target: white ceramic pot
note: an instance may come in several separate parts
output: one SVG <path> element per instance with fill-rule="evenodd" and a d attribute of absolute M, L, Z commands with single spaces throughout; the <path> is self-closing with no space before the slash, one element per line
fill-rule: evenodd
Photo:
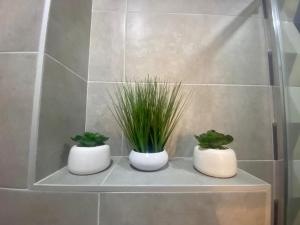
<path fill-rule="evenodd" d="M 217 150 L 219 149 L 210 149 L 200 150 L 199 146 L 196 146 L 194 150 L 194 167 L 199 171 L 209 176 L 217 177 L 222 178 L 226 178 L 233 177 L 237 172 L 237 161 L 235 152 L 231 149 Z"/>
<path fill-rule="evenodd" d="M 111 162 L 110 146 L 109 145 L 105 145 L 94 147 L 79 147 L 75 145 L 71 149 L 69 154 L 68 163 L 68 169 L 71 173 L 81 175 L 86 175 L 96 173 L 106 169 L 110 164 Z"/>
<path fill-rule="evenodd" d="M 160 169 L 167 164 L 168 160 L 168 155 L 166 151 L 165 150 L 161 152 L 153 153 L 140 153 L 133 150 L 132 150 L 129 155 L 129 160 L 131 165 L 137 169 L 144 171 L 155 171 Z"/>

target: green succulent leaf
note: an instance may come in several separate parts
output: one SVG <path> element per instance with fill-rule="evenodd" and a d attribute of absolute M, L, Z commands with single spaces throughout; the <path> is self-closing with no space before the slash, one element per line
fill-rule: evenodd
<path fill-rule="evenodd" d="M 197 140 L 200 147 L 206 149 L 210 148 L 215 149 L 227 149 L 226 145 L 230 144 L 234 140 L 232 136 L 231 135 L 227 135 L 217 132 L 214 130 L 210 130 L 205 133 L 199 135 L 195 135 L 196 140 Z"/>
<path fill-rule="evenodd" d="M 86 132 L 82 135 L 75 135 L 77 136 L 70 138 L 74 141 L 77 142 L 77 146 L 82 147 L 94 147 L 98 146 L 105 145 L 105 143 L 109 138 L 103 135 L 98 133 Z"/>

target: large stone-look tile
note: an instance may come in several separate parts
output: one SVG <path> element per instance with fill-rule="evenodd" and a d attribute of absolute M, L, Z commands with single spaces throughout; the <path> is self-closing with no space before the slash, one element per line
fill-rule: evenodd
<path fill-rule="evenodd" d="M 289 150 L 289 157 L 290 157 L 294 160 L 299 160 L 300 158 L 300 126 L 300 104 L 299 100 L 300 94 L 300 87 L 287 87 L 286 92 L 286 110 L 285 108 L 287 115 L 286 114 L 287 122 L 287 128 L 288 132 L 287 139 Z"/>
<path fill-rule="evenodd" d="M 45 179 L 35 185 L 53 186 L 57 186 L 61 187 L 62 186 L 67 187 L 66 190 L 70 190 L 74 187 L 83 187 L 83 189 L 87 187 L 99 187 L 111 172 L 119 160 L 119 157 L 112 157 L 111 164 L 107 169 L 98 173 L 89 175 L 80 176 L 70 173 L 67 167 L 65 167 L 61 169 Z"/>
<path fill-rule="evenodd" d="M 275 199 L 277 199 L 278 203 L 278 213 L 277 217 L 279 222 L 278 224 L 284 224 L 285 214 L 284 216 L 285 210 L 285 203 L 286 199 L 285 192 L 286 192 L 285 187 L 286 189 L 285 180 L 286 180 L 285 175 L 285 161 L 283 160 L 277 160 L 279 161 L 275 161 L 275 173 L 276 175 L 274 184 L 275 188 Z"/>
<path fill-rule="evenodd" d="M 87 83 L 63 67 L 51 58 L 46 55 L 44 65 L 44 74 L 42 88 L 39 135 L 37 159 L 37 178 L 40 179 L 65 165 L 66 160 L 70 146 L 73 144 L 70 137 L 84 131 L 85 123 L 85 111 Z"/>
<path fill-rule="evenodd" d="M 144 11 L 157 12 L 180 13 L 192 13 L 215 14 L 232 15 L 247 16 L 256 15 L 259 13 L 261 13 L 259 9 L 260 5 L 260 1 L 254 0 L 246 0 L 242 1 L 236 0 L 209 0 L 211 1 L 203 0 L 163 0 L 165 1 L 157 0 L 128 0 L 128 11 Z"/>
<path fill-rule="evenodd" d="M 285 56 L 285 62 L 286 74 L 288 81 L 289 86 L 298 87 L 300 87 L 300 79 L 299 75 L 300 71 L 300 65 L 299 67 L 300 61 L 300 55 L 298 54 L 294 54 L 286 53 Z"/>
<path fill-rule="evenodd" d="M 290 160 L 288 166 L 287 165 L 289 172 L 289 189 L 290 193 L 289 197 L 292 198 L 300 198 L 300 188 L 299 190 L 300 184 L 300 160 Z"/>
<path fill-rule="evenodd" d="M 231 146 L 235 151 L 239 160 L 252 160 L 273 159 L 272 140 L 271 111 L 270 103 L 271 99 L 270 89 L 267 87 L 241 86 L 219 86 L 211 85 L 207 86 L 203 85 L 198 86 L 186 85 L 183 90 L 187 93 L 192 92 L 192 95 L 181 119 L 167 147 L 170 152 L 177 150 L 177 156 L 191 156 L 196 142 L 193 136 L 204 132 L 210 129 L 214 129 L 226 133 L 233 135 L 235 139 Z"/>
<path fill-rule="evenodd" d="M 255 18 L 233 17 L 229 16 L 197 15 L 152 14 L 138 13 L 129 13 L 127 19 L 126 64 L 126 78 L 130 80 L 135 79 L 140 79 L 148 74 L 159 76 L 170 81 L 182 81 L 188 83 L 216 83 L 221 84 L 225 83 L 242 84 L 268 84 L 268 75 L 266 63 L 265 40 L 262 20 Z"/>
<path fill-rule="evenodd" d="M 288 202 L 286 208 L 287 206 L 289 210 L 287 210 L 286 216 L 286 220 L 287 220 L 286 224 L 297 225 L 300 223 L 300 213 L 299 209 L 300 205 L 300 199 L 299 197 L 295 198 L 291 197 Z"/>
<path fill-rule="evenodd" d="M 285 21 L 293 21 L 297 11 L 299 4 L 298 0 L 276 0 L 279 10 L 280 20 Z"/>
<path fill-rule="evenodd" d="M 300 53 L 300 37 L 298 29 L 295 24 L 294 22 L 282 21 L 281 24 L 282 42 L 283 54 L 285 54 L 284 58 L 285 57 L 287 61 L 285 66 L 293 65 L 294 64 L 290 63 L 295 61 L 296 55 Z M 291 59 L 293 59 L 291 61 L 292 62 L 287 62 Z M 290 56 L 286 54 L 291 54 Z M 295 54 L 294 56 L 292 55 Z"/>
<path fill-rule="evenodd" d="M 274 161 L 271 160 L 267 161 L 250 160 L 248 161 L 238 161 L 238 167 L 259 178 L 267 182 L 272 185 L 275 185 L 275 181 L 273 173 L 274 173 L 274 169 L 275 165 Z M 275 187 L 273 187 L 274 189 L 275 191 Z"/>
<path fill-rule="evenodd" d="M 126 1 L 128 0 L 93 0 L 93 10 L 115 10 L 125 10 L 126 6 Z"/>
<path fill-rule="evenodd" d="M 99 83 L 88 83 L 87 113 L 86 118 L 86 131 L 96 131 L 102 133 L 110 138 L 107 143 L 110 145 L 111 149 L 112 155 L 118 156 L 122 155 L 122 134 L 121 130 L 118 126 L 109 108 L 112 106 L 111 101 L 110 94 L 113 94 L 115 88 L 117 84 Z"/>
<path fill-rule="evenodd" d="M 0 200 L 2 205 L 0 208 L 0 225 L 20 225 L 18 224 L 26 225 L 71 225 L 97 225 L 97 207 L 98 199 L 97 194 L 90 194 L 84 193 L 80 194 L 66 193 L 58 193 L 36 192 L 26 191 L 4 190 L 0 190 Z"/>
<path fill-rule="evenodd" d="M 89 48 L 90 36 L 91 10 L 91 0 L 53 0 L 51 4 L 50 14 L 48 24 L 48 28 L 46 46 L 46 52 L 69 67 L 84 78 L 87 79 L 88 69 Z"/>
<path fill-rule="evenodd" d="M 171 159 L 167 165 L 160 170 L 151 173 L 151 172 L 140 171 L 133 168 L 130 164 L 128 158 L 123 157 L 118 161 L 110 175 L 108 176 L 103 185 L 112 188 L 112 191 L 121 191 L 124 187 L 131 191 L 145 191 L 147 190 L 159 192 L 179 190 L 188 192 L 192 189 L 200 191 L 205 189 L 206 186 L 211 190 L 221 189 L 234 190 L 232 189 L 243 191 L 244 186 L 249 190 L 253 187 L 264 185 L 268 185 L 256 177 L 250 175 L 242 170 L 238 170 L 237 175 L 228 179 L 221 179 L 210 177 L 198 172 L 193 166 L 193 162 L 192 158 L 179 158 Z"/>
<path fill-rule="evenodd" d="M 89 80 L 96 81 L 123 81 L 124 49 L 124 14 L 116 12 L 93 12 L 92 20 L 91 41 L 90 53 L 89 76 Z"/>
<path fill-rule="evenodd" d="M 197 225 L 201 224 L 210 225 L 266 225 L 269 216 L 266 210 L 268 206 L 265 192 L 253 192 L 251 193 L 235 192 L 229 193 L 176 193 L 172 194 L 160 193 L 104 193 L 100 195 L 100 224 L 105 225 L 115 225 L 119 224 L 134 225 L 164 225 L 168 224 L 177 225 Z"/>
<path fill-rule="evenodd" d="M 14 0 L 13 2 L 10 0 L 1 0 L 0 5 L 0 25 L 1 29 L 0 42 L 0 51 L 37 51 L 38 49 L 39 40 L 43 10 L 44 0 Z"/>
<path fill-rule="evenodd" d="M 18 187 L 16 188 L 26 187 L 29 145 L 30 137 L 31 121 L 34 87 L 36 60 L 36 54 L 0 54 L 0 104 L 1 108 L 0 119 L 0 170 L 0 187 Z"/>

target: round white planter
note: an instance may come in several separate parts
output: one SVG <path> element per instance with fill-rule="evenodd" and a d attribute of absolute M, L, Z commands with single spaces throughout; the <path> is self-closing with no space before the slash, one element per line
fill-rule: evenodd
<path fill-rule="evenodd" d="M 166 151 L 165 150 L 161 152 L 155 153 L 140 153 L 133 150 L 130 151 L 129 158 L 130 164 L 137 169 L 144 171 L 155 171 L 160 169 L 167 164 L 168 160 L 168 155 Z"/>
<path fill-rule="evenodd" d="M 71 173 L 81 175 L 86 175 L 96 173 L 106 169 L 110 164 L 111 162 L 110 147 L 109 145 L 105 145 L 94 147 L 79 147 L 75 145 L 71 149 L 69 154 L 68 163 L 68 169 Z"/>
<path fill-rule="evenodd" d="M 195 146 L 194 153 L 194 167 L 199 171 L 209 176 L 217 177 L 222 178 L 226 178 L 233 177 L 237 172 L 237 161 L 235 152 L 231 149 L 220 150 L 216 149 L 210 149 L 200 150 L 199 146 Z"/>

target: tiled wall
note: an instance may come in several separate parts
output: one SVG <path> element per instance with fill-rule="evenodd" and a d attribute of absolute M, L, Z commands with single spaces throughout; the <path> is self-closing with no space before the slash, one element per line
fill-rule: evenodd
<path fill-rule="evenodd" d="M 70 137 L 76 134 L 84 131 L 85 123 L 87 81 L 88 69 L 90 31 L 91 15 L 91 1 L 73 0 L 52 0 L 51 4 L 48 27 L 44 63 L 41 104 L 39 136 L 37 155 L 36 180 L 38 180 L 57 170 L 66 164 L 68 154 L 71 144 Z"/>
<path fill-rule="evenodd" d="M 27 184 L 28 154 L 29 150 L 30 132 L 36 67 L 37 54 L 38 48 L 42 14 L 43 14 L 43 1 L 39 0 L 30 0 L 25 3 L 21 0 L 17 0 L 13 3 L 9 0 L 2 0 L 0 4 L 0 28 L 1 32 L 0 39 L 0 130 L 0 144 L 1 148 L 0 155 L 0 181 L 0 187 L 24 188 Z"/>
<path fill-rule="evenodd" d="M 98 198 L 97 194 L 79 193 L 60 193 L 38 192 L 19 190 L 0 190 L 0 224 L 5 225 L 50 225 L 97 225 L 98 205 Z"/>
<path fill-rule="evenodd" d="M 116 1 L 94 0 L 93 4 L 91 36 L 86 123 L 86 130 L 103 132 L 110 137 L 110 143 L 114 155 L 127 155 L 129 150 L 120 130 L 116 124 L 108 107 L 110 103 L 109 93 L 113 93 L 114 89 L 118 82 L 127 81 L 138 81 L 144 79 L 147 75 L 159 77 L 170 82 L 183 81 L 185 91 L 193 93 L 190 103 L 173 137 L 168 146 L 169 151 L 176 152 L 174 156 L 191 156 L 195 143 L 192 136 L 212 128 L 232 134 L 236 140 L 233 146 L 240 161 L 239 166 L 270 182 L 272 181 L 273 162 L 271 90 L 269 84 L 269 76 L 267 62 L 267 47 L 263 16 L 260 1 L 251 0 L 239 1 L 174 0 L 170 1 L 148 0 L 120 0 Z"/>
<path fill-rule="evenodd" d="M 228 224 L 235 225 L 266 225 L 268 222 L 265 207 L 269 208 L 266 202 L 266 195 L 262 192 L 255 192 L 246 194 L 242 192 L 224 192 L 222 193 L 157 193 L 104 193 L 100 195 L 100 224 L 107 225 L 137 225 L 163 225 L 167 224 L 180 225 L 186 224 L 193 225 L 203 224 L 210 225 L 224 225 Z M 127 206 L 122 205 L 125 201 Z"/>
<path fill-rule="evenodd" d="M 44 1 L 38 0 L 0 0 L 0 7 L 0 113 L 0 215 L 0 225 L 15 225 L 19 224 L 34 225 L 64 225 L 68 224 L 79 225 L 97 225 L 98 211 L 98 194 L 53 193 L 29 191 L 27 185 L 30 134 L 33 106 L 34 86 L 37 75 L 36 70 L 43 13 Z M 58 130 L 53 128 L 57 124 L 67 130 L 78 129 L 78 125 L 84 127 L 86 82 L 83 77 L 78 78 L 75 74 L 88 74 L 78 71 L 61 58 L 59 53 L 55 54 L 49 51 L 45 57 L 44 90 L 44 98 L 42 108 L 49 111 L 47 127 L 50 129 L 44 133 L 52 142 L 59 141 L 58 136 L 66 134 L 62 131 L 55 135 Z M 79 49 L 71 56 L 76 58 L 76 53 L 79 58 L 86 52 L 84 60 L 88 60 L 88 47 L 83 49 Z M 64 46 L 71 44 L 69 31 L 65 29 Z M 63 14 L 69 16 L 67 12 L 70 5 L 76 6 L 73 0 L 66 3 Z M 45 157 L 44 163 L 49 165 L 53 162 L 55 168 L 58 160 Z M 88 7 L 87 0 L 77 2 L 81 2 L 80 8 Z M 81 120 L 81 125 L 70 123 L 75 120 Z M 81 32 L 88 32 L 82 36 L 89 37 L 88 29 Z M 53 0 L 53 4 L 58 3 L 61 8 L 61 2 Z M 49 151 L 54 152 L 53 148 L 49 147 Z M 56 31 L 58 36 L 63 33 Z M 79 43 L 72 43 L 78 47 Z M 45 121 L 41 119 L 42 126 Z M 68 47 L 75 50 L 74 46 Z M 83 104 L 82 108 L 77 104 Z M 69 128 L 63 127 L 62 123 Z M 83 37 L 76 35 L 79 39 Z M 58 39 L 53 41 L 59 43 Z M 76 66 L 80 64 L 75 61 Z M 58 116 L 57 112 L 63 114 Z M 71 85 L 75 89 L 70 89 Z"/>
<path fill-rule="evenodd" d="M 128 151 L 119 129 L 116 125 L 107 107 L 109 101 L 106 91 L 112 91 L 115 83 L 129 79 L 141 79 L 149 74 L 159 76 L 170 81 L 183 81 L 185 90 L 194 90 L 194 96 L 170 146 L 176 146 L 177 156 L 190 156 L 194 143 L 191 135 L 213 127 L 232 134 L 238 139 L 234 147 L 240 160 L 240 167 L 249 168 L 255 175 L 263 177 L 269 175 L 270 165 L 261 160 L 272 161 L 271 110 L 266 62 L 265 41 L 260 8 L 254 0 L 245 1 L 231 0 L 224 1 L 190 0 L 163 1 L 155 0 L 94 0 L 93 6 L 90 50 L 89 45 L 90 1 L 75 0 L 52 0 L 44 62 L 44 74 L 41 107 L 40 132 L 38 151 L 37 177 L 40 178 L 57 169 L 65 163 L 68 146 L 61 145 L 70 135 L 83 129 L 86 116 L 86 130 L 97 130 L 110 135 L 113 155 L 126 155 Z M 127 194 L 103 195 L 100 200 L 98 194 L 86 193 L 60 193 L 34 192 L 26 190 L 30 129 L 37 53 L 43 4 L 41 0 L 14 1 L 2 0 L 0 10 L 0 104 L 1 108 L 0 125 L 0 225 L 23 224 L 33 225 L 46 224 L 75 224 L 97 225 L 100 218 L 106 224 L 128 221 L 125 216 L 121 217 L 104 213 L 109 207 L 125 213 L 127 208 L 115 208 L 123 201 L 130 197 L 136 200 L 129 203 L 136 208 L 141 205 L 141 196 L 131 196 Z M 258 208 L 263 198 L 253 193 L 248 196 L 228 195 L 221 197 L 231 204 L 225 206 L 214 201 L 210 203 L 219 210 L 220 215 L 207 217 L 209 224 L 222 224 L 239 222 L 236 217 L 225 218 L 221 216 L 231 214 L 222 210 L 235 208 L 244 212 L 249 217 L 264 216 L 262 211 Z M 209 215 L 207 211 L 207 197 L 188 193 L 185 197 L 197 200 L 186 203 L 193 215 L 190 221 L 192 225 L 199 217 L 195 209 L 201 210 L 202 215 Z M 176 203 L 178 199 L 171 196 L 155 196 L 173 206 L 166 210 L 177 215 L 188 208 Z M 176 217 L 159 220 L 173 223 L 181 221 Z M 249 209 L 245 207 L 244 201 L 250 204 L 252 215 L 248 215 Z M 145 210 L 144 215 L 151 220 L 155 218 Z M 86 88 L 87 90 L 87 114 L 85 115 Z M 87 67 L 88 49 L 89 53 L 89 67 Z M 223 223 L 216 219 L 222 218 Z"/>

